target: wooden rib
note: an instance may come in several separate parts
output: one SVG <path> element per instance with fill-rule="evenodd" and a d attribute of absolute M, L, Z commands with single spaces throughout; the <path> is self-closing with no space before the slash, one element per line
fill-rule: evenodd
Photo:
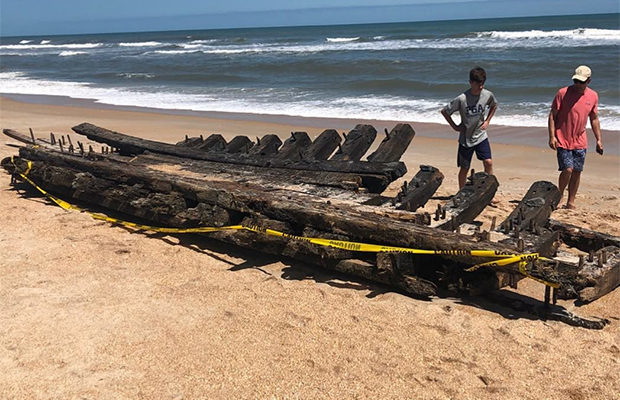
<path fill-rule="evenodd" d="M 386 135 L 385 137 L 375 152 L 368 156 L 368 161 L 386 162 L 393 161 L 398 161 L 407 149 L 415 135 L 415 132 L 409 124 L 397 124 L 388 134 L 386 130 Z"/>
<path fill-rule="evenodd" d="M 359 124 L 346 135 L 345 141 L 336 153 L 331 158 L 331 160 L 337 160 L 346 161 L 350 160 L 359 161 L 373 143 L 376 137 L 376 129 L 370 125 L 365 125 Z"/>
<path fill-rule="evenodd" d="M 302 159 L 302 154 L 305 150 L 311 143 L 311 139 L 306 132 L 291 132 L 291 136 L 286 140 L 278 152 L 274 157 L 280 159 L 285 159 L 297 161 Z"/>
<path fill-rule="evenodd" d="M 219 134 L 212 134 L 206 138 L 202 143 L 198 144 L 195 148 L 203 151 L 212 152 L 222 151 L 226 149 L 227 144 L 225 139 Z"/>
<path fill-rule="evenodd" d="M 544 227 L 547 223 L 552 211 L 556 209 L 561 197 L 559 190 L 553 183 L 546 181 L 538 181 L 533 183 L 525 195 L 509 216 L 498 226 L 497 230 L 501 232 L 505 232 L 517 229 L 520 231 L 528 230 L 534 233 L 537 227 Z"/>
<path fill-rule="evenodd" d="M 302 158 L 309 160 L 327 160 L 341 142 L 341 138 L 337 131 L 333 129 L 327 129 L 322 132 L 304 152 Z"/>
<path fill-rule="evenodd" d="M 258 144 L 252 147 L 248 152 L 250 155 L 261 156 L 272 156 L 277 153 L 279 148 L 282 144 L 282 142 L 278 136 L 274 134 L 267 134 L 260 139 Z"/>
<path fill-rule="evenodd" d="M 397 209 L 403 210 L 414 211 L 421 207 L 423 207 L 436 191 L 442 183 L 444 176 L 437 168 L 426 165 L 420 165 L 420 169 L 408 184 L 405 189 L 399 204 L 397 204 Z"/>
<path fill-rule="evenodd" d="M 243 136 L 239 135 L 241 136 L 236 136 L 230 141 L 226 147 L 226 153 L 247 153 L 254 146 L 254 142 L 252 142 L 247 136 Z"/>
<path fill-rule="evenodd" d="M 497 180 L 494 175 L 489 175 L 483 172 L 479 172 L 469 177 L 465 186 L 450 200 L 441 207 L 446 211 L 445 219 L 431 222 L 431 226 L 446 230 L 453 230 L 463 223 L 471 223 L 480 214 L 493 198 L 499 185 Z"/>

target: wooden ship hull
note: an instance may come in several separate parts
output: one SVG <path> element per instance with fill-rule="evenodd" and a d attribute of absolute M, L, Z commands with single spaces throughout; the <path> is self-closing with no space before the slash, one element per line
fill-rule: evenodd
<path fill-rule="evenodd" d="M 4 134 L 26 143 L 18 149 L 20 155 L 2 160 L 2 167 L 21 180 L 24 176 L 50 193 L 65 200 L 127 220 L 154 226 L 178 228 L 244 226 L 257 228 L 253 230 L 221 230 L 207 234 L 213 239 L 271 254 L 275 254 L 377 282 L 416 297 L 426 298 L 443 293 L 460 294 L 480 294 L 509 285 L 515 287 L 526 275 L 547 283 L 547 297 L 592 301 L 614 289 L 620 282 L 620 251 L 618 238 L 565 225 L 549 219 L 560 198 L 557 187 L 549 182 L 535 182 L 509 217 L 486 232 L 461 233 L 465 226 L 473 222 L 494 197 L 498 184 L 495 177 L 482 173 L 472 174 L 464 188 L 438 207 L 434 214 L 415 211 L 425 205 L 441 184 L 443 176 L 435 167 L 422 165 L 416 175 L 393 197 L 380 195 L 388 185 L 406 173 L 406 166 L 399 160 L 416 134 L 410 125 L 399 124 L 389 132 L 366 161 L 360 160 L 376 139 L 376 131 L 371 125 L 358 125 L 342 139 L 335 130 L 326 130 L 313 141 L 305 132 L 295 132 L 283 143 L 276 135 L 266 135 L 255 143 L 243 135 L 228 142 L 220 135 L 185 139 L 176 145 L 140 139 L 84 123 L 72 129 L 92 142 L 105 144 L 101 152 L 95 152 L 92 145 L 51 135 L 49 140 L 5 129 Z M 353 245 L 343 248 L 316 245 L 303 239 L 307 237 L 437 251 L 438 255 L 397 252 L 366 252 Z M 472 250 L 488 250 L 500 254 L 540 254 L 548 259 L 528 262 L 526 270 L 518 263 L 502 266 L 491 265 L 467 272 L 474 265 L 498 260 L 494 257 L 477 257 L 470 255 Z M 584 255 L 557 254 L 561 240 L 580 249 Z M 284 236 L 267 235 L 259 231 L 267 229 L 283 232 Z"/>

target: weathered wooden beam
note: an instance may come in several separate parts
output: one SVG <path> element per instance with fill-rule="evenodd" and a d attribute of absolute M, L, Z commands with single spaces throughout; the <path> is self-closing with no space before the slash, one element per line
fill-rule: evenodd
<path fill-rule="evenodd" d="M 558 233 L 543 228 L 540 232 L 535 234 L 528 232 L 520 232 L 517 230 L 512 232 L 503 239 L 500 239 L 499 242 L 513 248 L 515 252 L 524 253 L 539 253 L 541 256 L 550 258 L 554 256 L 561 244 Z"/>
<path fill-rule="evenodd" d="M 546 226 L 552 211 L 556 209 L 561 197 L 559 190 L 553 183 L 546 181 L 539 181 L 532 184 L 528 191 L 517 206 L 505 220 L 498 226 L 498 231 L 507 232 L 517 229 L 521 231 L 527 230 L 531 232 L 535 232 L 537 228 Z"/>
<path fill-rule="evenodd" d="M 367 157 L 368 161 L 385 162 L 394 161 L 398 161 L 407 149 L 415 135 L 415 132 L 409 124 L 398 123 L 388 134 L 386 130 L 386 135 L 375 152 L 374 152 Z"/>
<path fill-rule="evenodd" d="M 363 198 L 368 195 L 358 192 L 362 187 L 362 175 L 349 173 L 293 170 L 289 170 L 277 168 L 266 168 L 243 165 L 236 165 L 231 169 L 229 164 L 190 159 L 158 154 L 144 154 L 130 158 L 132 164 L 146 168 L 157 169 L 156 164 L 162 164 L 171 165 L 180 167 L 184 171 L 188 171 L 195 174 L 202 174 L 206 176 L 220 176 L 224 179 L 241 183 L 250 182 L 263 185 L 267 189 L 276 187 L 293 189 L 292 185 L 300 185 L 293 190 L 305 193 L 328 197 L 333 196 Z"/>
<path fill-rule="evenodd" d="M 579 300 L 585 303 L 591 302 L 610 292 L 620 285 L 620 248 L 613 246 L 609 246 L 603 248 L 598 251 L 593 262 L 585 263 L 584 267 L 579 269 L 579 275 L 583 277 L 588 281 L 588 285 L 580 290 L 578 296 Z"/>
<path fill-rule="evenodd" d="M 613 246 L 620 247 L 620 237 L 599 232 L 580 227 L 552 219 L 550 219 L 548 225 L 549 229 L 560 232 L 560 239 L 569 246 L 574 247 L 586 252 L 593 250 L 597 250 L 609 246 Z"/>
<path fill-rule="evenodd" d="M 465 186 L 450 200 L 442 206 L 442 214 L 440 220 L 431 222 L 431 226 L 446 230 L 455 230 L 461 223 L 471 223 L 493 199 L 499 185 L 497 180 L 494 175 L 489 175 L 483 172 L 479 172 L 469 177 Z M 445 219 L 443 211 L 445 209 Z"/>
<path fill-rule="evenodd" d="M 404 189 L 400 202 L 397 202 L 397 209 L 403 210 L 414 211 L 421 207 L 423 207 L 436 191 L 442 183 L 444 176 L 437 168 L 426 165 L 420 165 L 420 169 Z"/>
<path fill-rule="evenodd" d="M 327 129 L 322 132 L 304 152 L 302 158 L 309 160 L 327 160 L 338 146 L 342 139 L 336 130 L 332 129 Z"/>
<path fill-rule="evenodd" d="M 297 161 L 302 159 L 302 154 L 311 143 L 311 139 L 306 132 L 291 132 L 291 137 L 287 138 L 284 143 L 278 152 L 274 157 L 280 159 L 284 159 Z"/>
<path fill-rule="evenodd" d="M 32 137 L 19 132 L 12 129 L 3 129 L 3 133 L 7 136 L 12 138 L 22 143 L 28 144 L 32 144 L 33 140 Z M 53 146 L 50 142 L 34 137 L 35 144 L 49 148 L 56 148 L 56 146 Z M 59 142 L 60 144 L 60 139 Z"/>
<path fill-rule="evenodd" d="M 441 184 L 444 177 L 442 173 L 434 167 L 425 165 L 420 165 L 420 169 L 409 183 L 405 182 L 395 197 L 381 196 L 376 196 L 364 202 L 364 204 L 376 206 L 383 205 L 390 203 L 398 210 L 414 211 L 421 207 L 423 207 L 436 191 Z M 439 216 L 434 219 L 437 221 Z"/>
<path fill-rule="evenodd" d="M 620 285 L 620 248 L 613 246 L 608 246 L 592 253 L 592 259 L 581 258 L 576 263 L 571 255 L 560 254 L 557 260 L 557 269 L 560 274 L 560 280 L 563 284 L 560 288 L 558 297 L 564 299 L 578 299 L 582 302 L 587 303 L 595 300 L 612 291 Z"/>
<path fill-rule="evenodd" d="M 373 143 L 376 137 L 376 129 L 370 125 L 359 124 L 345 136 L 345 141 L 336 153 L 331 158 L 331 160 L 349 161 L 350 160 L 359 161 Z"/>

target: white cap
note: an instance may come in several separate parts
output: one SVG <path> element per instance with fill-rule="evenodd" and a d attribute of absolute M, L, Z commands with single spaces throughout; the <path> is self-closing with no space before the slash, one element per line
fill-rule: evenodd
<path fill-rule="evenodd" d="M 588 80 L 591 76 L 591 70 L 588 66 L 582 65 L 575 69 L 575 73 L 572 78 L 572 79 L 576 79 L 582 82 L 584 82 Z"/>

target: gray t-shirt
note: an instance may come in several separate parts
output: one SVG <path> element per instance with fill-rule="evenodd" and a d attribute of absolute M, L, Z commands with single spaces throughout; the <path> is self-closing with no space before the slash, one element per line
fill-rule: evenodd
<path fill-rule="evenodd" d="M 444 110 L 450 115 L 459 110 L 461 121 L 466 128 L 465 132 L 461 132 L 459 138 L 459 143 L 467 147 L 472 147 L 488 138 L 486 130 L 481 130 L 480 127 L 484 122 L 487 114 L 490 109 L 497 104 L 496 98 L 492 92 L 483 88 L 479 96 L 472 95 L 470 89 L 461 94 L 444 107 Z"/>

